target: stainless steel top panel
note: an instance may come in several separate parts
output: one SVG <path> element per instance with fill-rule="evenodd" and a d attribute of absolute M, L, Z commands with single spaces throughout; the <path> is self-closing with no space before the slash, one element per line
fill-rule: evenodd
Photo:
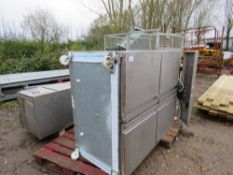
<path fill-rule="evenodd" d="M 50 94 L 56 92 L 65 90 L 70 89 L 70 82 L 65 82 L 63 83 L 59 83 L 44 85 L 37 86 L 28 88 L 28 89 L 20 91 L 19 93 L 18 91 L 18 95 L 24 95 L 28 97 L 36 97 L 38 96 Z"/>

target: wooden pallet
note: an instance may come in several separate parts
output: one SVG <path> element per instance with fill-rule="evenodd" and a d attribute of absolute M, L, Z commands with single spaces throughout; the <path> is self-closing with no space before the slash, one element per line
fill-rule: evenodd
<path fill-rule="evenodd" d="M 161 142 L 162 145 L 169 148 L 173 145 L 172 144 L 175 140 L 178 135 L 179 131 L 182 129 L 182 125 L 181 122 L 177 121 L 179 120 L 174 120 L 174 122 L 172 128 L 166 133 L 165 134 L 162 139 Z"/>
<path fill-rule="evenodd" d="M 206 111 L 210 114 L 216 116 L 224 117 L 229 119 L 233 119 L 233 76 L 222 75 L 218 80 L 214 82 L 214 83 L 202 96 L 198 98 L 197 102 L 194 106 L 198 109 Z"/>
<path fill-rule="evenodd" d="M 65 135 L 60 136 L 43 147 L 34 153 L 35 159 L 38 164 L 46 166 L 46 168 L 53 172 L 55 172 L 59 174 L 72 175 L 79 173 L 86 175 L 107 175 L 105 172 L 98 168 L 88 161 L 83 158 L 80 158 L 76 161 L 71 159 L 70 156 L 75 148 L 74 135 L 74 131 L 75 130 L 71 129 L 64 134 Z"/>

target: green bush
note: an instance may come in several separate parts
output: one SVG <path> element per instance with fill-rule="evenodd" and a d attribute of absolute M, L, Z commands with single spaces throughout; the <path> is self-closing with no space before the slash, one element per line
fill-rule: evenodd
<path fill-rule="evenodd" d="M 65 51 L 70 50 L 74 51 L 89 50 L 99 50 L 103 48 L 103 44 L 96 43 L 94 39 L 89 39 L 84 41 L 69 41 L 68 44 L 58 43 L 44 43 L 33 41 L 18 40 L 14 40 L 0 41 L 0 74 L 16 73 L 21 72 L 38 71 L 58 69 L 66 68 L 59 63 L 59 58 Z"/>
<path fill-rule="evenodd" d="M 35 53 L 38 49 L 38 44 L 35 42 L 20 41 L 16 40 L 9 40 L 7 41 L 0 41 L 0 59 L 3 60 L 11 58 L 16 58 L 26 57 L 30 57 L 35 54 Z"/>

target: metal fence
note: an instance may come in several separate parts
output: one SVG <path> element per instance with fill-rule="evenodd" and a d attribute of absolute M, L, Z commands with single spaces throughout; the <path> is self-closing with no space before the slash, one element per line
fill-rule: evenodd
<path fill-rule="evenodd" d="M 184 40 L 184 38 L 182 34 L 165 33 L 162 33 L 157 30 L 147 30 L 143 31 L 132 31 L 134 32 L 115 34 L 105 35 L 104 40 L 104 46 L 105 50 L 149 50 L 168 49 L 178 49 L 183 48 Z"/>

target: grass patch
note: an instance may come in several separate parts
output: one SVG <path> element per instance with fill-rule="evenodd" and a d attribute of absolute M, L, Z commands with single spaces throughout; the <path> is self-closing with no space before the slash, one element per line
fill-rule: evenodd
<path fill-rule="evenodd" d="M 17 111 L 19 108 L 17 102 L 17 100 L 11 100 L 13 101 L 0 102 L 0 108 L 1 108 L 9 110 L 13 110 Z"/>

